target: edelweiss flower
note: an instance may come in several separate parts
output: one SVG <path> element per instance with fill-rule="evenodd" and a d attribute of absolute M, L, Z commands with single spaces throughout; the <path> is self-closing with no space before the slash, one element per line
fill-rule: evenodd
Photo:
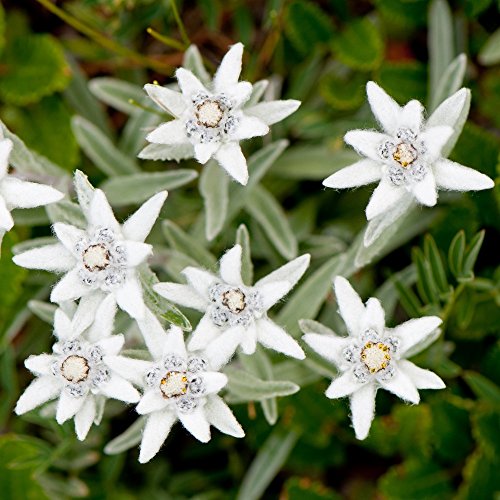
<path fill-rule="evenodd" d="M 122 225 L 117 222 L 110 206 L 103 192 L 97 189 L 94 193 L 87 212 L 88 227 L 84 230 L 64 223 L 53 224 L 53 229 L 60 243 L 33 249 L 17 255 L 13 259 L 16 264 L 27 268 L 66 273 L 53 289 L 50 300 L 57 303 L 82 298 L 83 314 L 81 331 L 91 322 L 96 308 L 106 294 L 112 294 L 120 307 L 133 317 L 142 317 L 145 308 L 142 293 L 136 270 L 137 266 L 146 260 L 152 251 L 152 246 L 144 242 L 156 220 L 167 195 L 165 191 L 159 193 L 148 200 Z"/>
<path fill-rule="evenodd" d="M 145 159 L 185 158 L 194 156 L 200 163 L 205 164 L 212 156 L 239 183 L 246 185 L 248 176 L 246 160 L 239 145 L 240 140 L 266 135 L 269 131 L 269 126 L 284 119 L 295 111 L 300 105 L 300 101 L 290 100 L 264 102 L 244 108 L 245 104 L 251 96 L 253 86 L 248 82 L 238 82 L 241 71 L 243 47 L 241 43 L 234 44 L 223 59 L 211 84 L 206 88 L 193 73 L 183 68 L 179 68 L 176 73 L 181 93 L 156 85 L 146 84 L 145 89 L 152 100 L 176 119 L 162 124 L 149 134 L 146 138 L 150 143 L 166 145 L 160 155 L 156 146 L 147 146 L 138 156 Z"/>
<path fill-rule="evenodd" d="M 138 413 L 147 417 L 142 439 L 139 460 L 142 464 L 147 462 L 156 455 L 167 437 L 173 425 L 178 419 L 194 437 L 203 442 L 210 441 L 210 424 L 222 432 L 235 437 L 244 437 L 244 432 L 226 403 L 217 394 L 227 383 L 227 376 L 217 371 L 227 360 L 222 359 L 219 352 L 210 349 L 202 353 L 186 350 L 182 329 L 172 325 L 166 334 L 154 315 L 148 309 L 144 319 L 138 322 L 152 356 L 153 360 L 149 361 L 113 356 L 104 358 L 107 364 L 137 385 L 145 387 L 145 392 L 137 407 Z"/>
<path fill-rule="evenodd" d="M 3 139 L 0 131 L 0 231 L 8 231 L 13 228 L 14 222 L 10 212 L 13 208 L 32 208 L 45 205 L 59 201 L 64 197 L 63 193 L 47 185 L 24 181 L 8 174 L 9 161 L 9 157 L 13 147 L 13 142 L 9 139 Z"/>
<path fill-rule="evenodd" d="M 188 281 L 188 285 L 172 283 L 160 283 L 154 286 L 155 291 L 175 303 L 201 311 L 205 314 L 194 331 L 189 344 L 190 349 L 202 349 L 212 342 L 229 358 L 240 344 L 244 354 L 254 354 L 257 341 L 267 347 L 299 359 L 305 358 L 303 351 L 297 342 L 280 327 L 267 318 L 267 311 L 294 287 L 309 265 L 310 256 L 306 254 L 293 260 L 257 282 L 254 286 L 245 286 L 241 277 L 241 263 L 242 249 L 240 245 L 236 245 L 220 259 L 220 272 L 218 276 L 204 270 L 192 267 L 185 268 L 182 272 Z"/>
<path fill-rule="evenodd" d="M 461 111 L 464 107 L 468 94 L 468 89 L 462 89 L 442 103 L 427 121 L 423 121 L 423 105 L 414 99 L 401 107 L 377 85 L 373 82 L 368 82 L 367 87 L 368 100 L 376 118 L 384 130 L 383 133 L 365 130 L 354 130 L 347 133 L 343 139 L 366 158 L 333 174 L 322 182 L 325 186 L 333 188 L 350 188 L 380 181 L 372 196 L 366 209 L 367 220 L 370 220 L 403 202 L 403 197 L 412 196 L 422 205 L 433 206 L 437 203 L 437 188 L 461 191 L 490 189 L 494 186 L 494 182 L 484 174 L 444 158 L 442 153 L 443 149 L 451 139 Z"/>
<path fill-rule="evenodd" d="M 357 439 L 366 439 L 374 416 L 376 391 L 380 388 L 386 389 L 404 400 L 416 404 L 420 401 L 417 389 L 440 389 L 445 387 L 444 383 L 435 373 L 420 368 L 405 358 L 412 356 L 427 346 L 441 321 L 440 317 L 430 316 L 411 320 L 393 329 L 386 328 L 384 311 L 376 298 L 370 298 L 365 305 L 346 279 L 337 276 L 334 286 L 340 313 L 349 331 L 349 337 L 339 337 L 332 332 L 328 335 L 310 332 L 315 328 L 302 328 L 307 333 L 302 337 L 306 343 L 323 357 L 336 365 L 341 374 L 338 378 L 334 379 L 326 392 L 327 398 L 338 398 L 350 395 L 350 401 L 353 424 Z"/>
<path fill-rule="evenodd" d="M 106 363 L 104 357 L 110 354 L 119 359 L 118 354 L 124 343 L 124 335 L 109 335 L 93 343 L 84 338 L 75 339 L 71 321 L 59 308 L 54 315 L 54 333 L 58 340 L 53 347 L 53 354 L 46 354 L 31 356 L 25 360 L 25 366 L 38 377 L 27 388 L 18 400 L 15 411 L 19 416 L 51 400 L 58 398 L 56 418 L 59 425 L 74 417 L 78 439 L 84 440 L 93 422 L 98 424 L 101 417 L 99 410 L 107 397 L 135 404 L 140 398 L 139 392 L 127 381 L 111 369 Z M 114 311 L 108 307 L 96 328 L 103 336 L 110 333 L 113 321 Z"/>

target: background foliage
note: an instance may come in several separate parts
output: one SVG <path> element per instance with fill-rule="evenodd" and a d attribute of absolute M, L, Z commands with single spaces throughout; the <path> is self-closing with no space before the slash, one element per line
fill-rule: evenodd
<path fill-rule="evenodd" d="M 352 0 L 192 0 L 176 5 L 166 0 L 71 0 L 52 3 L 47 0 L 4 0 L 0 13 L 0 117 L 19 138 L 11 164 L 23 174 L 69 188 L 71 172 L 78 167 L 105 191 L 122 218 L 159 188 L 172 190 L 152 239 L 156 249 L 153 266 L 160 279 L 180 279 L 179 271 L 188 263 L 213 267 L 219 254 L 237 239 L 254 259 L 255 270 L 247 260 L 246 277 L 262 275 L 300 253 L 312 253 L 312 268 L 276 314 L 277 319 L 298 337 L 298 319 L 317 319 L 342 333 L 330 287 L 333 273 L 347 275 L 365 298 L 373 294 L 382 299 L 391 325 L 424 314 L 439 314 L 444 320 L 444 336 L 418 357 L 419 364 L 437 372 L 449 386 L 441 392 L 424 391 L 422 405 L 409 407 L 384 392 L 378 395 L 378 416 L 367 441 L 357 442 L 349 426 L 347 401 L 331 402 L 322 395 L 333 370 L 311 352 L 302 364 L 260 350 L 255 358 L 240 357 L 231 369 L 228 396 L 248 435 L 241 441 L 216 433 L 208 446 L 197 443 L 178 425 L 155 461 L 140 467 L 134 447 L 140 432 L 134 411 L 110 401 L 103 424 L 82 444 L 77 441 L 70 422 L 61 427 L 43 411 L 15 419 L 11 408 L 31 377 L 21 364 L 27 355 L 50 350 L 52 306 L 45 302 L 55 276 L 16 268 L 9 258 L 21 248 L 50 239 L 49 222 L 79 217 L 77 206 L 67 201 L 47 209 L 26 210 L 15 214 L 16 226 L 4 239 L 0 271 L 0 485 L 3 498 L 237 498 L 248 500 L 261 497 L 309 500 L 348 498 L 426 499 L 439 498 L 499 499 L 500 435 L 500 269 L 498 265 L 499 189 L 473 194 L 441 193 L 439 207 L 413 212 L 369 251 L 362 250 L 363 210 L 372 188 L 340 193 L 322 189 L 321 180 L 357 157 L 343 146 L 342 137 L 347 129 L 374 125 L 363 94 L 366 81 L 374 78 L 401 103 L 415 97 L 427 103 L 429 112 L 463 83 L 472 89 L 471 115 L 451 158 L 498 179 L 500 143 L 500 3 L 496 0 Z M 204 78 L 200 54 L 211 72 L 229 45 L 239 39 L 246 44 L 244 78 L 253 81 L 272 76 L 267 94 L 302 99 L 303 105 L 295 115 L 275 127 L 271 136 L 244 145 L 250 158 L 250 182 L 246 190 L 229 181 L 214 164 L 142 162 L 134 157 L 144 144 L 145 130 L 162 120 L 140 88 L 146 81 L 172 82 L 173 69 L 183 62 Z M 118 330 L 127 331 L 131 349 L 139 341 L 133 326 L 120 316 Z M 156 304 L 169 319 L 180 320 L 164 303 Z"/>

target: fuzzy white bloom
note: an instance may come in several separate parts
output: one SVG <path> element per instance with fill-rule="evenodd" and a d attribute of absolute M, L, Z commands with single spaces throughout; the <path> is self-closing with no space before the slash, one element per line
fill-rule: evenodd
<path fill-rule="evenodd" d="M 347 132 L 344 138 L 345 142 L 366 158 L 333 174 L 322 182 L 325 186 L 338 189 L 356 187 L 379 181 L 366 209 L 366 217 L 370 220 L 404 203 L 406 197 L 413 197 L 418 203 L 428 206 L 434 206 L 437 202 L 437 189 L 461 191 L 480 190 L 492 188 L 495 184 L 489 177 L 477 171 L 444 158 L 443 150 L 449 142 L 457 139 L 453 129 L 459 125 L 461 111 L 468 105 L 469 90 L 462 89 L 443 102 L 427 121 L 423 120 L 424 108 L 419 101 L 413 100 L 401 107 L 377 85 L 373 82 L 368 82 L 367 87 L 368 98 L 372 111 L 384 131 L 356 130 Z"/>
<path fill-rule="evenodd" d="M 151 99 L 175 119 L 160 125 L 145 138 L 153 144 L 148 146 L 138 155 L 142 159 L 178 159 L 194 157 L 204 165 L 212 157 L 239 183 L 246 185 L 248 180 L 247 162 L 238 143 L 242 140 L 265 135 L 269 132 L 269 126 L 284 119 L 295 111 L 301 103 L 295 100 L 284 100 L 264 102 L 244 107 L 251 95 L 253 87 L 250 82 L 238 82 L 242 65 L 243 44 L 237 43 L 231 47 L 223 59 L 211 83 L 206 87 L 191 71 L 180 67 L 176 73 L 181 93 L 158 85 L 146 84 L 145 89 Z"/>
<path fill-rule="evenodd" d="M 59 201 L 64 197 L 63 193 L 49 186 L 42 184 L 24 181 L 18 178 L 8 174 L 9 162 L 9 157 L 13 147 L 12 140 L 3 138 L 0 131 L 0 231 L 9 231 L 14 226 L 14 222 L 10 212 L 16 208 L 32 208 L 49 204 Z"/>
<path fill-rule="evenodd" d="M 267 317 L 267 311 L 288 293 L 300 279 L 308 267 L 310 259 L 309 254 L 302 255 L 258 281 L 254 286 L 245 286 L 241 276 L 241 267 L 242 249 L 240 245 L 236 245 L 221 258 L 219 275 L 193 267 L 187 267 L 182 272 L 187 279 L 188 285 L 173 283 L 159 283 L 153 287 L 156 292 L 175 303 L 201 311 L 205 314 L 194 331 L 189 344 L 190 349 L 202 349 L 209 345 L 215 345 L 229 360 L 239 345 L 245 354 L 254 354 L 258 341 L 264 346 L 301 360 L 306 356 L 298 343 L 283 329 Z"/>
<path fill-rule="evenodd" d="M 302 322 L 302 328 L 306 333 L 302 339 L 319 354 L 337 367 L 340 373 L 339 377 L 333 380 L 325 393 L 328 398 L 339 398 L 349 396 L 354 430 L 358 439 L 365 439 L 368 434 L 375 411 L 375 399 L 377 390 L 381 388 L 389 391 L 406 401 L 416 404 L 420 401 L 418 389 L 441 389 L 445 387 L 444 383 L 435 373 L 418 367 L 406 359 L 427 347 L 436 337 L 438 327 L 442 322 L 440 318 L 431 316 L 410 320 L 392 329 L 386 328 L 384 311 L 378 299 L 370 298 L 365 305 L 346 279 L 338 276 L 333 282 L 340 313 L 347 327 L 349 335 L 345 337 L 338 336 L 321 325 L 309 327 L 307 322 Z"/>
<path fill-rule="evenodd" d="M 47 402 L 58 398 L 56 416 L 57 423 L 61 424 L 74 417 L 77 439 L 84 440 L 93 422 L 99 425 L 105 400 L 110 398 L 134 404 L 139 401 L 140 395 L 133 385 L 118 374 L 106 364 L 105 357 L 111 355 L 119 359 L 118 355 L 124 343 L 123 335 L 111 335 L 115 310 L 114 304 L 107 300 L 100 309 L 99 317 L 86 335 L 76 338 L 70 318 L 60 309 L 56 310 L 54 321 L 54 334 L 57 338 L 52 354 L 32 355 L 25 360 L 25 366 L 37 377 L 26 389 L 19 399 L 14 410 L 19 416 Z M 97 341 L 89 340 L 98 337 Z"/>
<path fill-rule="evenodd" d="M 196 438 L 202 442 L 207 442 L 211 439 L 210 424 L 222 432 L 235 437 L 243 437 L 245 433 L 227 405 L 217 393 L 227 384 L 227 376 L 218 371 L 225 362 L 216 350 L 208 349 L 203 352 L 193 352 L 186 349 L 182 329 L 172 325 L 166 333 L 157 319 L 148 309 L 143 320 L 138 321 L 153 361 L 147 361 L 116 356 L 108 356 L 104 359 L 108 365 L 138 386 L 145 388 L 144 394 L 137 407 L 137 413 L 147 416 L 140 447 L 139 462 L 144 463 L 152 459 L 158 452 L 168 435 L 174 423 L 178 420 Z"/>
<path fill-rule="evenodd" d="M 85 230 L 63 223 L 57 223 L 53 225 L 54 232 L 60 242 L 55 244 L 32 249 L 15 256 L 13 260 L 17 265 L 32 269 L 41 269 L 49 271 L 66 273 L 53 289 L 50 297 L 52 302 L 60 303 L 81 298 L 81 306 L 75 318 L 79 325 L 76 329 L 80 332 L 90 324 L 95 314 L 96 308 L 107 294 L 111 294 L 115 299 L 119 307 L 135 318 L 143 317 L 145 307 L 141 287 L 137 273 L 137 267 L 147 259 L 152 252 L 152 246 L 144 242 L 155 222 L 167 196 L 167 191 L 160 192 L 147 201 L 122 225 L 118 223 L 104 193 L 100 189 L 95 189 L 86 214 L 88 225 Z"/>

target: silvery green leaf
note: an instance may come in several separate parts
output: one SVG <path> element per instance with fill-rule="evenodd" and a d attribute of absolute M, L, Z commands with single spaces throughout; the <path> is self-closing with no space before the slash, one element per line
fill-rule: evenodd
<path fill-rule="evenodd" d="M 85 153 L 95 164 L 102 172 L 110 176 L 120 175 L 137 172 L 139 169 L 134 159 L 120 151 L 100 129 L 84 118 L 80 116 L 74 116 L 72 119 L 72 128 L 78 143 Z"/>
<path fill-rule="evenodd" d="M 435 95 L 438 89 L 439 83 L 446 70 L 452 61 L 455 55 L 452 12 L 446 0 L 433 0 L 430 5 L 428 13 L 428 24 L 429 28 L 428 33 L 429 61 L 429 90 L 430 102 L 435 102 Z"/>
<path fill-rule="evenodd" d="M 245 107 L 250 107 L 258 103 L 262 97 L 268 86 L 269 82 L 268 80 L 259 80 L 253 84 L 252 92 L 249 99 L 245 104 Z"/>
<path fill-rule="evenodd" d="M 316 372 L 311 370 L 309 366 L 306 366 L 302 361 L 298 362 L 295 360 L 289 359 L 280 363 L 273 365 L 273 370 L 275 378 L 284 380 L 288 380 L 297 384 L 302 388 L 305 386 L 316 382 L 322 378 L 322 376 Z"/>
<path fill-rule="evenodd" d="M 258 401 L 275 397 L 287 396 L 298 392 L 301 388 L 296 384 L 289 381 L 274 381 L 263 380 L 246 371 L 229 367 L 225 371 L 229 380 L 227 386 L 228 394 L 226 398 L 229 401 L 241 403 L 251 401 Z"/>
<path fill-rule="evenodd" d="M 138 157 L 144 160 L 150 160 L 173 161 L 179 162 L 184 159 L 192 158 L 194 154 L 194 147 L 190 144 L 170 145 L 162 144 L 158 144 L 150 143 L 139 152 Z"/>
<path fill-rule="evenodd" d="M 451 62 L 439 80 L 436 90 L 432 95 L 429 107 L 429 112 L 433 111 L 442 102 L 459 90 L 462 86 L 467 64 L 467 58 L 465 54 L 460 54 Z"/>
<path fill-rule="evenodd" d="M 329 176 L 336 171 L 353 163 L 359 160 L 359 156 L 355 151 L 345 149 L 335 150 L 325 145 L 304 145 L 293 147 L 287 150 L 276 162 L 273 167 L 272 174 L 281 177 L 289 179 L 306 180 L 322 180 Z"/>
<path fill-rule="evenodd" d="M 61 222 L 73 225 L 82 229 L 87 228 L 87 222 L 83 213 L 79 205 L 68 200 L 63 200 L 59 202 L 51 204 L 46 206 L 47 213 L 52 223 Z"/>
<path fill-rule="evenodd" d="M 108 455 L 113 455 L 121 453 L 136 446 L 141 442 L 143 429 L 146 422 L 146 417 L 140 416 L 130 427 L 121 434 L 106 444 L 103 451 Z"/>
<path fill-rule="evenodd" d="M 96 77 L 89 81 L 89 89 L 96 97 L 106 104 L 126 114 L 131 114 L 142 113 L 142 108 L 130 103 L 130 100 L 140 103 L 147 101 L 145 93 L 142 88 L 129 82 L 115 78 L 109 77 Z"/>
<path fill-rule="evenodd" d="M 205 85 L 209 84 L 211 82 L 211 78 L 204 66 L 203 60 L 198 48 L 195 44 L 191 44 L 185 52 L 184 55 L 182 66 L 187 69 L 191 71 L 199 78 L 201 82 Z"/>
<path fill-rule="evenodd" d="M 311 319 L 300 319 L 299 322 L 299 326 L 301 330 L 304 334 L 315 333 L 325 335 L 336 335 L 335 332 L 326 326 L 319 322 Z"/>
<path fill-rule="evenodd" d="M 144 144 L 146 134 L 157 126 L 162 120 L 160 115 L 144 110 L 140 110 L 140 112 L 132 114 L 127 121 L 119 141 L 119 149 L 127 154 L 136 156 Z"/>
<path fill-rule="evenodd" d="M 484 45 L 480 50 L 478 57 L 480 63 L 486 66 L 492 65 L 496 64 L 500 62 L 500 29 L 497 29 L 488 39 Z"/>
<path fill-rule="evenodd" d="M 55 304 L 53 304 L 37 300 L 30 300 L 28 303 L 28 307 L 30 311 L 43 321 L 51 325 L 53 324 L 54 314 L 57 307 Z"/>
<path fill-rule="evenodd" d="M 164 271 L 173 281 L 181 283 L 185 280 L 184 276 L 180 272 L 190 265 L 191 266 L 198 267 L 199 263 L 191 257 L 179 251 L 164 247 L 165 246 L 155 245 L 155 249 L 152 261 L 156 266 L 161 266 Z"/>
<path fill-rule="evenodd" d="M 196 239 L 184 231 L 172 221 L 167 220 L 162 223 L 162 229 L 170 247 L 189 256 L 200 266 L 208 268 L 214 267 L 217 261 L 216 257 L 209 251 Z"/>
<path fill-rule="evenodd" d="M 298 439 L 298 434 L 294 431 L 286 431 L 279 427 L 272 431 L 272 433 L 263 444 L 249 468 L 242 482 L 236 498 L 236 500 L 259 500 L 273 479 L 283 466 L 296 443 Z"/>
<path fill-rule="evenodd" d="M 26 251 L 35 248 L 46 245 L 58 243 L 59 240 L 57 238 L 50 236 L 45 237 L 41 237 L 25 240 L 17 244 L 12 247 L 12 253 L 15 255 Z"/>
<path fill-rule="evenodd" d="M 242 260 L 241 273 L 244 284 L 251 285 L 253 282 L 253 264 L 251 258 L 250 236 L 247 228 L 243 223 L 237 228 L 236 239 L 236 243 L 242 247 Z"/>
<path fill-rule="evenodd" d="M 22 209 L 18 210 L 14 209 L 11 213 L 13 217 L 16 226 L 50 226 L 50 222 L 44 206 L 28 209 Z"/>
<path fill-rule="evenodd" d="M 121 206 L 129 204 L 140 204 L 155 194 L 162 190 L 171 190 L 187 184 L 199 176 L 195 170 L 187 169 L 179 169 L 160 172 L 140 173 L 130 175 L 113 177 L 105 181 L 100 187 L 106 194 L 109 201 L 112 206 Z"/>
<path fill-rule="evenodd" d="M 296 257 L 298 252 L 298 244 L 285 213 L 281 206 L 270 192 L 260 186 L 256 186 L 251 189 L 248 197 L 245 209 L 259 224 L 269 239 L 272 244 L 285 259 L 290 260 Z"/>
<path fill-rule="evenodd" d="M 200 193 L 204 200 L 205 212 L 205 234 L 207 239 L 211 241 L 219 234 L 223 227 L 226 219 L 229 198 L 228 193 L 230 179 L 218 164 L 214 160 L 210 160 L 203 168 L 200 178 L 199 187 Z"/>

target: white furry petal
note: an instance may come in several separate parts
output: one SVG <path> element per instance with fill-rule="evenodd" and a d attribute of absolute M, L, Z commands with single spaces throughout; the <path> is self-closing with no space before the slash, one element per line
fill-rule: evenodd
<path fill-rule="evenodd" d="M 154 291 L 163 297 L 173 302 L 182 306 L 192 308 L 203 312 L 207 309 L 208 303 L 207 299 L 199 295 L 191 286 L 187 285 L 170 282 L 166 282 L 162 283 L 159 283 L 153 286 Z"/>
<path fill-rule="evenodd" d="M 215 155 L 215 158 L 225 171 L 238 182 L 243 185 L 246 185 L 248 181 L 248 172 L 247 163 L 239 145 L 237 142 L 230 142 L 221 146 Z"/>
<path fill-rule="evenodd" d="M 62 424 L 68 420 L 74 417 L 77 412 L 81 409 L 86 399 L 92 396 L 75 397 L 70 395 L 66 390 L 62 390 L 59 399 L 56 412 L 56 420 L 58 424 Z"/>
<path fill-rule="evenodd" d="M 146 308 L 143 299 L 142 288 L 138 279 L 135 275 L 129 275 L 124 284 L 115 291 L 115 295 L 116 301 L 119 307 L 130 315 L 133 319 L 141 319 L 145 313 Z"/>
<path fill-rule="evenodd" d="M 379 146 L 383 143 L 391 140 L 391 137 L 380 132 L 365 130 L 353 130 L 346 133 L 344 137 L 344 141 L 355 149 L 360 154 L 377 162 L 380 162 L 380 156 L 378 152 Z"/>
<path fill-rule="evenodd" d="M 32 208 L 42 206 L 60 201 L 65 195 L 53 187 L 47 185 L 31 182 L 23 181 L 14 177 L 5 177 L 0 184 L 0 193 L 4 199 L 8 207 L 13 208 Z"/>
<path fill-rule="evenodd" d="M 198 324 L 194 330 L 191 336 L 188 346 L 191 351 L 203 349 L 213 341 L 221 334 L 221 330 L 214 324 L 211 318 L 209 312 L 203 316 Z"/>
<path fill-rule="evenodd" d="M 360 322 L 365 312 L 365 308 L 361 299 L 351 285 L 348 280 L 338 275 L 334 280 L 334 289 L 339 309 L 339 312 L 346 325 L 349 332 L 353 335 L 358 335 Z"/>
<path fill-rule="evenodd" d="M 50 301 L 58 303 L 78 299 L 92 292 L 92 289 L 83 283 L 78 274 L 78 269 L 72 269 L 58 282 L 52 290 L 50 297 Z"/>
<path fill-rule="evenodd" d="M 377 387 L 373 384 L 366 384 L 352 394 L 350 400 L 351 416 L 356 438 L 362 440 L 366 438 L 368 434 L 375 415 L 375 403 Z"/>
<path fill-rule="evenodd" d="M 47 375 L 33 380 L 20 397 L 16 405 L 15 410 L 16 414 L 21 415 L 43 404 L 48 401 L 56 398 L 60 394 L 61 388 L 61 384 L 51 375 Z"/>
<path fill-rule="evenodd" d="M 190 100 L 194 93 L 195 94 L 199 92 L 207 93 L 207 90 L 197 77 L 190 71 L 183 68 L 178 68 L 176 72 L 176 77 L 183 95 Z"/>
<path fill-rule="evenodd" d="M 151 366 L 151 362 L 143 360 L 125 357 L 126 356 L 104 356 L 103 361 L 110 369 L 125 379 L 140 387 L 144 385 L 145 379 L 145 375 Z"/>
<path fill-rule="evenodd" d="M 211 395 L 208 397 L 204 408 L 206 417 L 209 423 L 223 433 L 239 438 L 244 437 L 245 434 L 241 426 L 234 416 L 234 415 L 222 398 L 216 395 Z"/>
<path fill-rule="evenodd" d="M 112 209 L 103 191 L 99 189 L 95 189 L 90 204 L 88 213 L 89 225 L 92 227 L 106 227 L 111 229 L 120 235 L 120 227 L 115 217 Z"/>
<path fill-rule="evenodd" d="M 207 297 L 208 301 L 208 294 L 209 288 L 219 280 L 215 275 L 205 270 L 189 266 L 183 269 L 182 273 L 186 278 L 190 286 L 195 290 L 203 297 Z"/>
<path fill-rule="evenodd" d="M 333 399 L 344 397 L 350 395 L 361 388 L 362 384 L 356 380 L 353 374 L 353 370 L 349 369 L 331 382 L 330 386 L 326 390 L 325 394 L 328 398 Z"/>
<path fill-rule="evenodd" d="M 185 101 L 181 93 L 177 92 L 166 87 L 155 84 L 145 84 L 144 89 L 150 98 L 159 106 L 173 116 L 178 118 L 182 115 L 186 108 Z"/>
<path fill-rule="evenodd" d="M 140 446 L 139 463 L 145 463 L 149 461 L 157 454 L 167 437 L 173 425 L 177 421 L 177 416 L 171 411 L 153 412 L 148 418 L 145 425 Z"/>
<path fill-rule="evenodd" d="M 343 337 L 313 333 L 306 333 L 302 338 L 306 344 L 307 344 L 316 352 L 323 357 L 337 366 L 343 365 L 344 361 L 342 355 L 343 350 L 350 342 L 347 338 Z"/>
<path fill-rule="evenodd" d="M 143 415 L 163 410 L 166 408 L 169 403 L 157 390 L 148 390 L 142 397 L 136 408 L 136 410 L 139 414 Z"/>
<path fill-rule="evenodd" d="M 379 381 L 379 382 L 383 388 L 391 392 L 405 401 L 415 404 L 419 404 L 420 398 L 416 386 L 408 376 L 401 370 L 397 367 L 395 374 L 391 379 L 384 381 Z"/>
<path fill-rule="evenodd" d="M 257 336 L 257 340 L 264 346 L 297 359 L 304 359 L 305 355 L 302 349 L 296 340 L 295 340 L 282 328 L 266 318 L 256 320 Z"/>
<path fill-rule="evenodd" d="M 220 275 L 223 281 L 229 284 L 238 286 L 243 284 L 241 276 L 241 268 L 242 248 L 240 245 L 236 245 L 225 253 L 220 260 Z"/>
<path fill-rule="evenodd" d="M 414 195 L 418 202 L 426 206 L 434 206 L 437 202 L 437 191 L 434 176 L 432 172 L 427 172 L 424 178 L 419 182 L 415 183 L 412 187 L 412 191 Z"/>
<path fill-rule="evenodd" d="M 243 43 L 235 43 L 225 55 L 221 62 L 220 66 L 218 68 L 214 78 L 214 87 L 217 92 L 222 92 L 232 86 L 237 84 L 241 71 L 242 65 Z"/>
<path fill-rule="evenodd" d="M 231 135 L 231 139 L 238 141 L 266 135 L 270 131 L 269 126 L 265 122 L 258 118 L 253 116 L 247 116 L 244 114 L 240 119 L 236 129 Z"/>
<path fill-rule="evenodd" d="M 16 265 L 30 269 L 38 269 L 56 272 L 66 272 L 73 268 L 75 264 L 75 258 L 62 244 L 58 243 L 56 244 L 48 245 L 32 249 L 14 256 L 13 260 Z"/>
<path fill-rule="evenodd" d="M 162 355 L 164 346 L 167 338 L 166 333 L 157 318 L 149 309 L 145 308 L 145 310 L 143 318 L 137 321 L 139 327 L 149 351 L 155 359 L 160 359 Z"/>
<path fill-rule="evenodd" d="M 413 382 L 417 389 L 444 389 L 446 386 L 442 379 L 432 371 L 420 368 L 413 363 L 407 360 L 399 360 L 398 365 L 399 369 L 405 373 Z"/>
<path fill-rule="evenodd" d="M 366 185 L 380 180 L 382 175 L 382 169 L 380 164 L 370 159 L 363 159 L 353 164 L 343 168 L 331 175 L 322 182 L 324 186 L 336 189 L 351 188 Z"/>
<path fill-rule="evenodd" d="M 366 215 L 368 220 L 371 220 L 396 205 L 403 197 L 408 195 L 406 191 L 403 187 L 394 186 L 391 182 L 383 178 L 377 187 L 374 191 L 366 208 Z"/>
<path fill-rule="evenodd" d="M 184 123 L 181 120 L 175 119 L 174 120 L 167 122 L 161 124 L 146 136 L 146 140 L 151 143 L 175 145 L 180 145 L 188 143 L 188 139 Z"/>
<path fill-rule="evenodd" d="M 139 401 L 141 396 L 139 392 L 133 387 L 131 383 L 116 374 L 112 374 L 110 380 L 99 388 L 101 393 L 110 398 L 115 399 L 129 403 L 135 403 Z"/>
<path fill-rule="evenodd" d="M 96 406 L 94 397 L 87 397 L 83 405 L 80 409 L 76 414 L 74 418 L 75 424 L 75 429 L 77 436 L 77 438 L 81 441 L 85 440 L 91 427 L 96 415 Z"/>
<path fill-rule="evenodd" d="M 209 441 L 211 436 L 210 433 L 210 426 L 205 415 L 204 407 L 198 407 L 193 411 L 189 413 L 185 413 L 179 412 L 178 417 L 183 425 L 194 437 L 200 441 L 205 443 Z"/>
<path fill-rule="evenodd" d="M 387 133 L 392 134 L 396 132 L 397 125 L 399 121 L 401 110 L 400 106 L 379 86 L 374 81 L 369 81 L 366 86 L 367 95 L 370 106 L 374 115 L 377 120 Z"/>
<path fill-rule="evenodd" d="M 412 347 L 422 342 L 438 328 L 442 321 L 439 317 L 433 316 L 425 316 L 427 317 L 418 318 L 410 320 L 396 327 L 392 330 L 392 334 L 394 334 L 401 339 L 400 353 L 402 355 Z"/>
<path fill-rule="evenodd" d="M 247 335 L 249 335 L 248 329 L 246 330 L 241 326 L 237 326 L 226 330 L 209 343 L 204 350 L 204 354 L 210 364 L 211 370 L 217 370 L 227 364 L 234 354 L 238 346 Z M 255 353 L 255 333 L 254 335 L 254 351 Z"/>
<path fill-rule="evenodd" d="M 484 174 L 473 169 L 452 161 L 445 159 L 441 159 L 436 162 L 433 167 L 435 180 L 438 187 L 444 189 L 458 191 L 480 190 L 489 189 L 494 187 L 494 181 Z"/>
<path fill-rule="evenodd" d="M 245 114 L 259 118 L 263 122 L 268 125 L 274 124 L 283 120 L 296 111 L 300 105 L 300 101 L 291 99 L 287 100 L 279 100 L 259 103 L 255 105 L 245 109 Z"/>
<path fill-rule="evenodd" d="M 223 388 L 227 385 L 228 379 L 226 375 L 222 373 L 218 372 L 212 372 L 209 371 L 200 373 L 205 385 L 205 390 L 207 394 L 214 394 L 219 392 Z"/>

